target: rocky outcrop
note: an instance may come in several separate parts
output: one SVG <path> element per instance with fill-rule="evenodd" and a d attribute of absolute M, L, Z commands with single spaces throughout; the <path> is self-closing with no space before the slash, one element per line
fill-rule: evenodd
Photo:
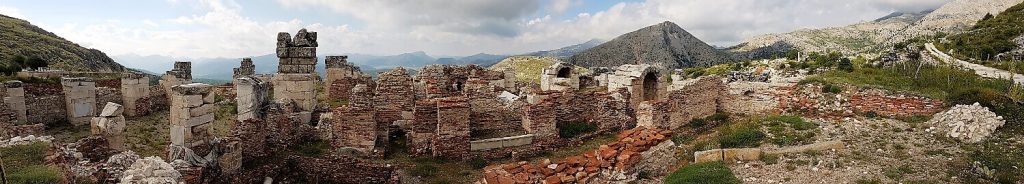
<path fill-rule="evenodd" d="M 980 20 L 987 14 L 996 15 L 1013 6 L 1021 3 L 1023 0 L 955 0 L 944 5 L 921 19 L 911 31 L 929 31 L 951 33 L 960 32 L 968 29 Z"/>
<path fill-rule="evenodd" d="M 928 123 L 934 126 L 926 130 L 930 132 L 936 132 L 961 141 L 969 143 L 977 143 L 982 141 L 995 132 L 996 129 L 1005 124 L 1003 118 L 988 110 L 989 109 L 976 103 L 972 105 L 958 105 L 947 111 L 935 115 Z"/>

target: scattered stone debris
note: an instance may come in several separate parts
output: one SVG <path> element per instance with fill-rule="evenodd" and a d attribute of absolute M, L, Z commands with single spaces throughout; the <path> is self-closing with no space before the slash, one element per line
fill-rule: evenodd
<path fill-rule="evenodd" d="M 136 160 L 123 174 L 121 181 L 122 184 L 129 183 L 127 184 L 142 183 L 153 184 L 178 183 L 182 175 L 172 167 L 173 166 L 162 159 L 158 157 L 148 157 L 146 158 Z"/>
<path fill-rule="evenodd" d="M 124 172 L 138 160 L 142 158 L 130 149 L 121 153 L 116 154 L 112 156 L 107 160 L 105 165 L 101 169 L 102 172 L 106 173 L 106 181 L 113 183 L 122 178 Z"/>
<path fill-rule="evenodd" d="M 664 143 L 671 144 L 670 137 L 673 131 L 658 129 L 637 128 L 624 131 L 619 134 L 618 141 L 601 146 L 598 150 L 588 151 L 582 155 L 569 157 L 561 160 L 553 161 L 546 159 L 537 163 L 532 164 L 524 161 L 516 163 L 489 166 L 484 168 L 485 177 L 482 183 L 587 183 L 593 182 L 598 183 L 604 182 L 623 183 L 636 180 L 639 172 L 636 168 L 653 168 L 649 166 L 642 166 L 646 163 L 655 163 L 661 165 L 672 163 L 663 159 L 656 162 L 644 161 L 651 159 L 665 158 L 660 156 L 649 154 L 653 152 L 665 153 L 651 148 L 673 149 L 674 146 L 658 146 Z"/>
<path fill-rule="evenodd" d="M 29 135 L 24 137 L 19 136 L 6 140 L 0 140 L 0 147 L 6 148 L 7 147 L 22 145 L 26 145 L 31 144 L 37 142 L 44 142 L 48 143 L 54 140 L 55 139 L 51 136 L 40 136 L 38 137 L 33 135 Z"/>
<path fill-rule="evenodd" d="M 958 139 L 963 142 L 972 143 L 980 142 L 992 134 L 996 129 L 1005 124 L 1005 122 L 1002 117 L 988 110 L 988 108 L 982 106 L 977 103 L 970 105 L 959 105 L 955 106 L 949 110 L 935 115 L 928 123 L 934 125 L 926 131 L 931 132 L 936 132 L 945 134 L 949 137 Z"/>

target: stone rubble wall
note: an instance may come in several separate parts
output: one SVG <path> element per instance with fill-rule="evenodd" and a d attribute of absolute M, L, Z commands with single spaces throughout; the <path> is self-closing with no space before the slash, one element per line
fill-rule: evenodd
<path fill-rule="evenodd" d="M 759 114 L 769 114 L 779 112 L 778 106 L 779 100 L 779 91 L 776 86 L 770 83 L 746 82 L 728 82 L 729 91 L 728 95 L 723 96 L 721 104 L 722 111 L 734 114 L 746 114 L 750 115 Z"/>
<path fill-rule="evenodd" d="M 36 135 L 44 135 L 46 126 L 43 124 L 32 124 L 30 125 L 8 125 L 5 127 L 0 127 L 5 129 L 0 130 L 0 138 L 13 137 L 17 137 L 21 136 L 22 137 Z"/>
<path fill-rule="evenodd" d="M 24 87 L 26 94 L 26 104 L 32 104 L 27 106 L 26 115 L 29 123 L 40 123 L 52 126 L 60 125 L 68 120 L 68 109 L 65 102 L 65 97 L 62 85 L 58 84 L 32 83 L 25 83 Z"/>
<path fill-rule="evenodd" d="M 728 94 L 725 86 L 719 78 L 713 77 L 701 77 L 686 85 L 674 87 L 675 91 L 670 91 L 666 100 L 670 109 L 667 112 L 669 118 L 667 124 L 659 125 L 659 127 L 666 127 L 673 130 L 687 124 L 694 119 L 710 116 L 718 112 L 724 97 Z"/>
<path fill-rule="evenodd" d="M 120 87 L 116 88 L 106 87 L 96 87 L 96 107 L 102 107 L 108 103 L 124 104 L 123 101 L 123 95 L 121 91 Z"/>
<path fill-rule="evenodd" d="M 474 78 L 467 81 L 466 90 L 466 95 L 469 100 L 471 112 L 470 117 L 471 126 L 470 124 L 473 139 L 482 139 L 520 135 L 526 134 L 521 125 L 521 110 L 506 106 L 506 105 L 497 95 L 498 90 L 496 86 L 490 84 L 488 81 Z"/>
<path fill-rule="evenodd" d="M 423 156 L 432 154 L 431 148 L 433 140 L 437 133 L 437 125 L 438 117 L 436 101 L 432 99 L 423 99 L 417 101 L 415 106 L 413 123 L 407 131 L 407 143 L 409 154 L 413 156 Z"/>
<path fill-rule="evenodd" d="M 419 98 L 426 99 L 440 98 L 457 96 L 461 96 L 462 92 L 461 86 L 463 86 L 468 79 L 471 69 L 467 67 L 448 65 L 426 65 L 418 73 L 415 80 L 418 82 L 417 87 L 416 94 Z"/>
<path fill-rule="evenodd" d="M 466 159 L 470 151 L 470 117 L 470 107 L 465 98 L 461 97 L 450 97 L 448 98 L 442 98 L 437 100 L 437 134 L 432 142 L 432 149 L 434 157 L 441 157 L 455 159 Z"/>
<path fill-rule="evenodd" d="M 85 125 L 89 123 L 92 117 L 97 114 L 97 91 L 96 84 L 92 79 L 86 78 L 62 78 L 61 83 L 62 83 L 66 105 L 68 121 L 73 125 Z"/>
<path fill-rule="evenodd" d="M 143 74 L 129 73 L 124 73 L 120 81 L 120 90 L 125 110 L 125 116 L 138 116 L 147 115 L 149 112 L 149 108 L 139 108 L 140 106 L 144 107 L 148 106 L 148 101 L 141 100 L 144 98 L 150 97 L 149 77 Z M 146 104 L 144 106 L 140 104 Z"/>
<path fill-rule="evenodd" d="M 558 91 L 578 89 L 580 88 L 580 82 L 578 74 L 572 71 L 574 66 L 570 64 L 562 62 L 557 62 L 546 68 L 542 70 L 541 77 L 541 83 L 540 89 L 543 91 L 547 91 L 551 90 Z M 562 77 L 558 76 L 559 72 L 563 70 L 567 70 L 569 71 L 568 75 Z"/>
<path fill-rule="evenodd" d="M 216 106 L 214 103 L 215 96 L 212 92 L 213 86 L 207 84 L 195 83 L 190 84 L 174 86 L 171 93 L 170 122 L 171 127 L 170 136 L 172 145 L 187 147 L 191 147 L 200 144 L 211 137 L 209 130 L 209 124 L 215 120 L 214 113 Z"/>
<path fill-rule="evenodd" d="M 251 58 L 243 58 L 240 62 L 240 66 L 237 68 L 233 68 L 233 78 L 239 78 L 248 76 L 256 74 L 255 73 L 255 66 Z"/>
<path fill-rule="evenodd" d="M 488 166 L 484 168 L 484 178 L 480 182 L 489 184 L 500 183 L 623 183 L 635 180 L 641 168 L 650 169 L 645 163 L 651 163 L 664 160 L 666 152 L 664 148 L 670 146 L 665 146 L 662 142 L 670 142 L 672 131 L 657 129 L 638 128 L 620 132 L 616 142 L 600 146 L 598 150 L 588 151 L 581 155 L 569 157 L 553 161 L 546 159 L 536 163 L 523 162 Z M 643 156 L 652 155 L 651 159 Z"/>
<path fill-rule="evenodd" d="M 789 112 L 799 112 L 810 115 L 845 117 L 872 112 L 880 116 L 893 117 L 929 116 L 942 110 L 944 103 L 940 100 L 919 96 L 896 93 L 892 93 L 877 89 L 858 89 L 854 87 L 844 87 L 840 94 L 822 93 L 822 86 L 813 84 L 781 88 L 783 92 L 779 98 L 778 108 Z"/>
<path fill-rule="evenodd" d="M 377 138 L 387 143 L 388 131 L 387 127 L 396 123 L 396 121 L 408 122 L 414 120 L 413 111 L 415 104 L 415 93 L 413 89 L 413 83 L 412 78 L 404 68 L 399 67 L 390 71 L 379 74 L 376 84 L 376 91 L 373 95 L 375 118 L 382 131 Z"/>
<path fill-rule="evenodd" d="M 143 107 L 147 107 L 148 102 L 149 112 L 153 112 L 165 110 L 169 109 L 170 106 L 169 95 L 167 90 L 161 86 L 150 86 L 150 96 L 142 98 L 137 104 L 136 106 L 140 108 Z"/>

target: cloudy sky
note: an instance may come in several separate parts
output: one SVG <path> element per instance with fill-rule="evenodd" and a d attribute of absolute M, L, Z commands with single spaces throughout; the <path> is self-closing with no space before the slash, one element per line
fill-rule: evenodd
<path fill-rule="evenodd" d="M 649 25 L 671 20 L 711 45 L 732 46 L 746 38 L 762 34 L 787 32 L 798 29 L 837 26 L 872 20 L 896 11 L 913 12 L 936 8 L 951 0 L 632 0 L 622 1 L 600 0 L 244 0 L 111 0 L 93 1 L 71 0 L 0 0 L 0 14 L 26 19 L 34 24 L 84 46 L 99 49 L 113 56 L 129 54 L 186 57 L 220 57 L 235 58 L 268 54 L 274 52 L 276 33 L 285 31 L 293 33 L 302 27 L 319 33 L 320 53 L 357 53 L 386 55 L 423 51 L 435 56 L 462 56 L 478 53 L 511 54 L 554 49 L 595 39 L 608 39 Z"/>

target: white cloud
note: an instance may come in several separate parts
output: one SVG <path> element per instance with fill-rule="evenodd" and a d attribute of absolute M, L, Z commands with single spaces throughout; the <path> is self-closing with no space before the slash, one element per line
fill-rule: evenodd
<path fill-rule="evenodd" d="M 24 19 L 26 18 L 21 12 L 19 9 L 13 7 L 9 7 L 0 5 L 0 14 L 15 18 Z"/>
<path fill-rule="evenodd" d="M 351 0 L 277 0 L 284 7 L 295 10 L 324 9 L 356 18 L 366 24 L 355 29 L 345 25 L 327 25 L 295 19 L 284 21 L 257 21 L 241 14 L 245 7 L 232 0 L 172 0 L 176 4 L 188 4 L 203 11 L 197 14 L 181 16 L 172 19 L 111 22 L 89 25 L 68 24 L 51 30 L 70 40 L 102 50 L 112 55 L 133 53 L 144 55 L 152 54 L 194 57 L 244 57 L 273 53 L 276 32 L 294 32 L 301 28 L 319 32 L 320 54 L 352 53 L 387 54 L 421 51 L 436 55 L 466 55 L 478 53 L 514 54 L 551 49 L 583 42 L 594 38 L 607 39 L 647 26 L 665 21 L 673 21 L 699 38 L 711 44 L 726 46 L 738 43 L 744 38 L 767 33 L 789 32 L 796 29 L 846 25 L 883 16 L 893 11 L 918 11 L 937 7 L 948 0 L 875 0 L 855 1 L 809 0 L 768 1 L 760 0 L 649 0 L 633 3 L 619 3 L 602 11 L 582 13 L 570 18 L 554 18 L 562 8 L 560 3 L 567 2 L 571 8 L 577 0 L 527 0 L 519 1 L 497 0 L 434 0 L 414 1 L 392 0 L 367 1 Z M 543 9 L 554 15 L 539 14 Z"/>
<path fill-rule="evenodd" d="M 583 0 L 550 0 L 550 9 L 553 13 L 557 14 L 561 14 L 563 13 L 569 9 L 575 6 L 579 6 L 583 4 Z"/>

